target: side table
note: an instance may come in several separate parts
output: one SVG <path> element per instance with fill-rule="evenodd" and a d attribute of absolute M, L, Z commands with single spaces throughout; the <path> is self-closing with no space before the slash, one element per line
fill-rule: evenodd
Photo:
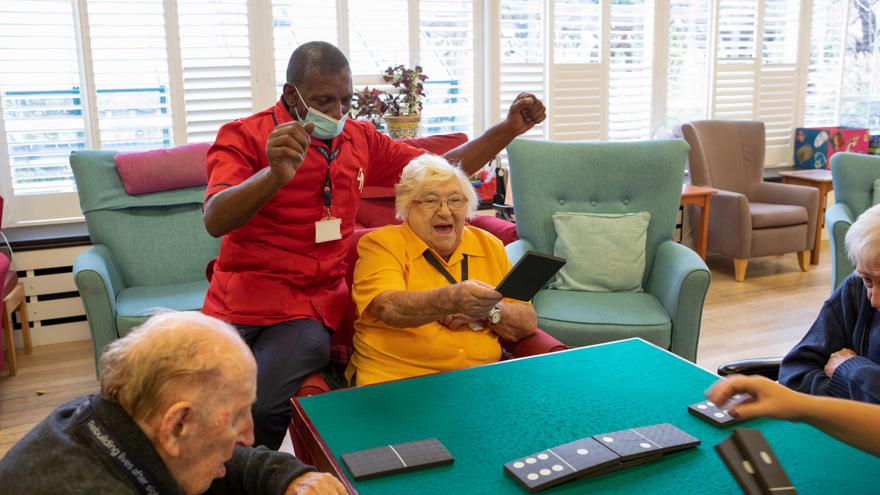
<path fill-rule="evenodd" d="M 819 199 L 818 216 L 816 227 L 814 246 L 811 253 L 810 263 L 816 266 L 819 262 L 820 244 L 822 229 L 824 225 L 824 216 L 827 194 L 833 190 L 832 176 L 830 170 L 820 169 L 812 170 L 786 171 L 779 171 L 783 184 L 790 184 L 799 185 L 817 188 L 820 193 Z"/>
<path fill-rule="evenodd" d="M 700 207 L 700 214 L 699 235 L 695 245 L 695 250 L 705 262 L 706 257 L 710 196 L 712 194 L 716 194 L 717 190 L 712 188 L 683 184 L 680 205 L 696 205 Z"/>

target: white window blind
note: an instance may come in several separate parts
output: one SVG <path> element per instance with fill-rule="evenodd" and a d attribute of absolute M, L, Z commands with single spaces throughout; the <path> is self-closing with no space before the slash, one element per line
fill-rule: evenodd
<path fill-rule="evenodd" d="M 501 0 L 500 38 L 500 119 L 505 119 L 513 101 L 520 92 L 529 92 L 544 100 L 544 44 L 545 40 L 543 12 L 544 6 L 542 0 Z M 545 137 L 545 122 L 530 129 L 523 137 L 541 138 Z"/>
<path fill-rule="evenodd" d="M 430 77 L 424 84 L 426 96 L 423 107 L 422 132 L 423 136 L 456 132 L 463 132 L 473 139 L 475 126 L 474 41 L 474 22 L 473 1 L 421 0 L 419 4 L 420 28 L 420 57 L 424 73 Z"/>
<path fill-rule="evenodd" d="M 286 73 L 290 58 L 294 50 L 302 44 L 312 41 L 324 41 L 339 46 L 337 24 L 337 10 L 335 1 L 296 0 L 273 0 L 274 52 L 277 96 L 280 98 L 283 86 L 286 81 Z"/>
<path fill-rule="evenodd" d="M 654 0 L 611 0 L 610 56 L 608 118 L 608 138 L 613 141 L 624 140 L 649 139 L 651 132 L 651 107 L 652 99 L 654 20 Z"/>
<path fill-rule="evenodd" d="M 152 149 L 173 147 L 173 140 L 164 12 L 162 0 L 142 0 L 137 2 L 102 0 L 88 0 L 88 12 L 101 147 L 108 150 L 129 151 L 139 149 Z"/>
<path fill-rule="evenodd" d="M 710 5 L 709 0 L 672 0 L 670 6 L 669 51 L 667 77 L 666 130 L 670 133 L 676 124 L 707 118 L 709 95 L 709 19 Z"/>
<path fill-rule="evenodd" d="M 409 8 L 407 0 L 348 0 L 349 10 L 348 14 L 349 22 L 349 59 L 354 75 L 382 75 L 389 66 L 403 65 L 410 66 L 409 38 Z"/>
<path fill-rule="evenodd" d="M 757 40 L 758 0 L 719 0 L 717 39 L 717 51 L 715 64 L 712 106 L 712 118 L 724 120 L 754 119 L 757 90 Z"/>
<path fill-rule="evenodd" d="M 838 121 L 845 42 L 845 24 L 848 2 L 841 0 L 814 0 L 813 7 L 810 47 L 810 60 L 808 69 L 804 124 L 808 126 L 826 126 L 837 125 Z"/>
<path fill-rule="evenodd" d="M 552 127 L 550 131 L 550 139 L 560 141 L 598 141 L 602 138 L 603 115 L 602 97 L 605 79 L 601 62 L 602 54 L 602 8 L 599 0 L 554 0 L 553 80 L 551 86 Z"/>
<path fill-rule="evenodd" d="M 845 30 L 847 34 L 839 120 L 841 126 L 869 128 L 874 132 L 880 130 L 880 80 L 880 45 L 877 41 L 878 33 L 877 20 L 880 8 L 876 2 L 854 1 L 849 5 L 849 23 Z"/>
<path fill-rule="evenodd" d="M 221 125 L 236 119 L 252 114 L 247 5 L 246 0 L 178 0 L 179 25 L 186 119 L 187 142 L 213 142 Z"/>
<path fill-rule="evenodd" d="M 798 23 L 800 11 L 800 2 L 796 0 L 764 0 L 763 33 L 763 45 L 760 70 L 759 101 L 757 119 L 765 123 L 766 154 L 765 152 L 765 165 L 788 165 L 792 156 L 792 142 L 793 130 L 796 126 L 795 120 L 797 76 Z"/>
<path fill-rule="evenodd" d="M 86 148 L 86 142 L 72 6 L 70 0 L 45 0 L 41 1 L 0 1 L 0 101 L 2 108 L 8 154 L 13 196 L 40 193 L 70 192 L 74 190 L 74 184 L 68 161 L 69 152 Z"/>

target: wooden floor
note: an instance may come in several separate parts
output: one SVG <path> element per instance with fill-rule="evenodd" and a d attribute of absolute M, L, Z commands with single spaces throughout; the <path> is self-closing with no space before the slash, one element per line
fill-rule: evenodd
<path fill-rule="evenodd" d="M 704 309 L 698 357 L 698 365 L 714 372 L 719 364 L 735 359 L 782 356 L 801 339 L 816 317 L 824 301 L 830 294 L 831 267 L 828 243 L 824 240 L 819 266 L 811 265 L 809 272 L 799 271 L 796 254 L 750 260 L 744 283 L 735 283 L 733 259 L 710 254 L 707 261 L 713 276 Z M 91 341 L 76 342 L 35 347 L 32 356 L 24 356 L 22 350 L 18 350 L 19 374 L 10 378 L 5 367 L 0 375 L 0 459 L 25 434 L 60 404 L 78 396 L 97 392 L 99 388 L 96 380 Z M 47 394 L 40 396 L 35 392 L 39 389 L 46 390 Z"/>

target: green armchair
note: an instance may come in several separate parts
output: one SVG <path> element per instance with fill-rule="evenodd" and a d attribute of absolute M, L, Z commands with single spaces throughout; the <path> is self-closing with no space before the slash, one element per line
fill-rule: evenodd
<path fill-rule="evenodd" d="M 507 148 L 517 230 L 520 239 L 506 247 L 513 264 L 529 249 L 552 255 L 557 237 L 552 216 L 554 212 L 625 213 L 646 211 L 652 214 L 647 234 L 643 291 L 629 293 L 568 291 L 545 288 L 533 299 L 540 329 L 572 348 L 635 337 L 640 337 L 691 361 L 696 360 L 702 310 L 711 277 L 708 267 L 694 251 L 672 241 L 676 225 L 684 172 L 689 146 L 682 140 L 663 140 L 629 143 L 564 143 L 517 139 Z"/>
<path fill-rule="evenodd" d="M 203 224 L 201 208 L 206 186 L 193 187 L 131 196 L 127 194 L 114 163 L 115 151 L 74 151 L 69 158 L 76 181 L 80 202 L 94 247 L 80 254 L 74 262 L 73 275 L 84 305 L 93 341 L 96 365 L 106 346 L 142 323 L 159 308 L 200 311 L 208 286 L 205 271 L 207 264 L 218 255 L 221 240 L 210 237 Z"/>
<path fill-rule="evenodd" d="M 880 178 L 880 157 L 849 153 L 835 153 L 830 160 L 830 166 L 836 203 L 825 211 L 825 223 L 828 231 L 832 262 L 832 292 L 853 272 L 854 267 L 849 260 L 845 249 L 844 238 L 851 225 L 863 212 L 874 205 L 874 181 Z"/>

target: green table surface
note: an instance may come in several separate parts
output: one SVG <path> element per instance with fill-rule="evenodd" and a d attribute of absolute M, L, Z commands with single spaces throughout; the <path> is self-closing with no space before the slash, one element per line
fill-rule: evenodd
<path fill-rule="evenodd" d="M 687 406 L 704 400 L 703 392 L 718 378 L 711 373 L 639 339 L 634 339 L 372 386 L 350 389 L 299 399 L 301 406 L 341 466 L 341 454 L 380 446 L 437 437 L 455 458 L 454 464 L 352 483 L 360 494 L 523 494 L 528 493 L 502 470 L 504 463 L 539 451 L 592 435 L 667 422 L 701 439 L 700 447 L 667 455 L 660 461 L 587 480 L 570 482 L 541 492 L 546 494 L 617 493 L 742 493 L 712 447 L 730 435 L 731 427 L 719 429 L 687 413 Z M 876 493 L 879 489 L 875 469 L 880 469 L 880 461 L 805 425 L 762 419 L 743 422 L 740 426 L 762 430 L 799 493 Z"/>

